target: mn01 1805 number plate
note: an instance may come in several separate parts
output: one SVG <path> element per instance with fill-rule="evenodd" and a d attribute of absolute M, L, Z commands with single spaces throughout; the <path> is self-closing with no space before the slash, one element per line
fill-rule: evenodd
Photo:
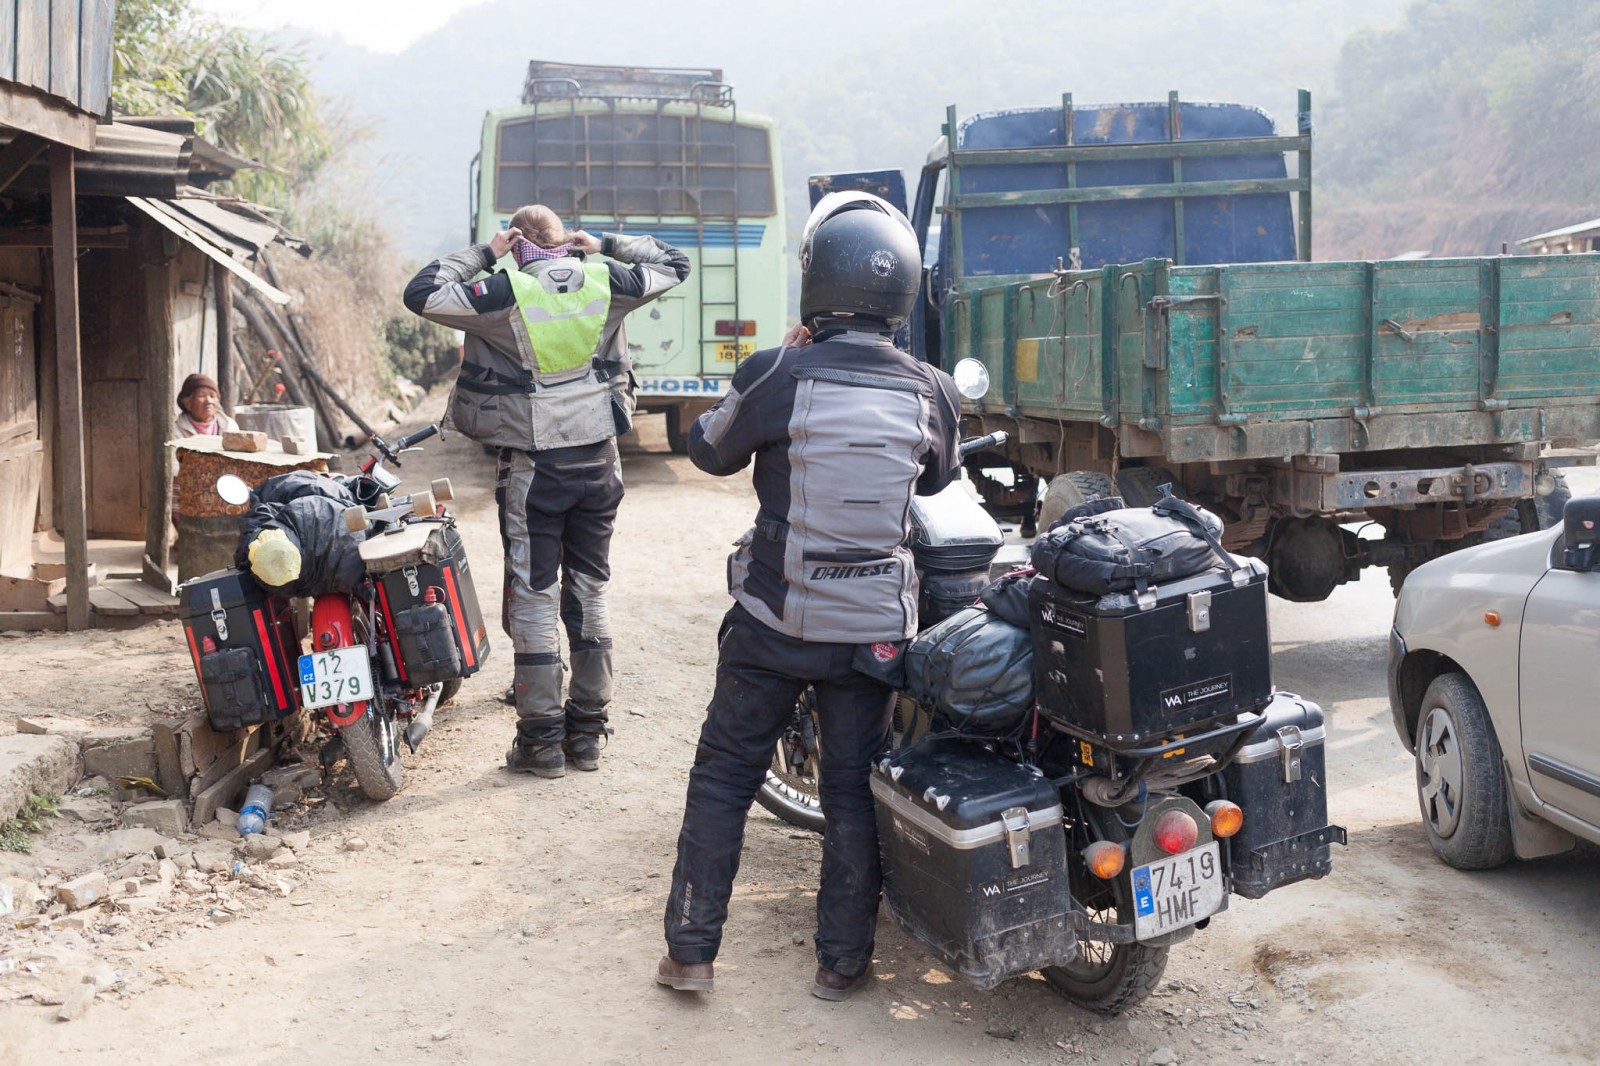
<path fill-rule="evenodd" d="M 372 674 L 367 650 L 364 646 L 334 649 L 301 656 L 299 662 L 303 705 L 308 709 L 369 700 L 373 695 Z"/>
<path fill-rule="evenodd" d="M 1155 937 L 1189 926 L 1219 910 L 1223 902 L 1224 888 L 1217 842 L 1213 842 L 1174 856 L 1134 868 L 1132 872 L 1136 936 L 1140 941 Z"/>

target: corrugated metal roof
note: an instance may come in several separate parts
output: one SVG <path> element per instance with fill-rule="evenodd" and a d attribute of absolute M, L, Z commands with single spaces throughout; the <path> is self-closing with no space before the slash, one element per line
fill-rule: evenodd
<path fill-rule="evenodd" d="M 1543 233 L 1516 241 L 1519 246 L 1560 237 L 1575 235 L 1593 230 L 1600 230 L 1600 218 Z"/>
<path fill-rule="evenodd" d="M 80 196 L 135 196 L 173 198 L 189 183 L 192 147 L 191 139 L 183 136 L 121 123 L 99 126 L 94 150 L 77 153 L 75 170 L 77 190 Z M 48 155 L 42 155 L 17 180 L 15 187 L 36 191 L 49 191 Z M 16 134 L 15 130 L 0 128 L 0 144 L 8 144 Z"/>
<path fill-rule="evenodd" d="M 282 305 L 290 302 L 291 297 L 262 279 L 246 267 L 242 261 L 252 258 L 262 245 L 247 244 L 227 231 L 228 220 L 218 219 L 215 226 L 201 216 L 211 212 L 222 212 L 215 205 L 203 200 L 175 201 L 134 197 L 127 197 L 130 204 L 225 268 L 274 303 Z"/>

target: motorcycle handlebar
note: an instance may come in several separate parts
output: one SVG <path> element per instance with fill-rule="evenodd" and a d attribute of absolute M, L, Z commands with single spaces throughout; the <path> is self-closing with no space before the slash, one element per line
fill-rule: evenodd
<path fill-rule="evenodd" d="M 431 424 L 410 435 L 402 438 L 394 445 L 395 450 L 399 451 L 413 446 L 439 433 L 441 428 L 436 424 Z"/>
<path fill-rule="evenodd" d="M 973 453 L 999 447 L 1007 441 L 1009 435 L 1004 431 L 997 431 L 982 437 L 970 438 L 961 442 L 958 447 L 958 458 L 964 458 Z"/>

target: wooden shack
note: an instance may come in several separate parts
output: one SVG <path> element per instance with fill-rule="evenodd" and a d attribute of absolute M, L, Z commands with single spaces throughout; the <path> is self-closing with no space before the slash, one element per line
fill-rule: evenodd
<path fill-rule="evenodd" d="M 232 326 L 230 277 L 279 305 L 289 298 L 253 273 L 249 265 L 279 234 L 278 227 L 254 206 L 208 193 L 206 187 L 248 164 L 206 143 L 183 118 L 110 121 L 111 0 L 37 0 L 0 6 L 0 629 L 83 628 L 105 618 L 171 610 L 170 547 L 171 452 L 166 446 L 181 378 L 196 370 L 217 377 L 228 397 Z"/>

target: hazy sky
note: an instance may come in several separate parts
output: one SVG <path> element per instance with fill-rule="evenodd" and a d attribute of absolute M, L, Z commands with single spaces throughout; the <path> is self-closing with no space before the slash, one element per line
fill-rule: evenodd
<path fill-rule="evenodd" d="M 284 26 L 337 35 L 377 52 L 397 52 L 441 25 L 457 12 L 482 3 L 486 0 L 274 0 L 266 5 L 257 0 L 197 0 L 198 7 L 223 21 L 264 29 L 275 29 Z"/>

